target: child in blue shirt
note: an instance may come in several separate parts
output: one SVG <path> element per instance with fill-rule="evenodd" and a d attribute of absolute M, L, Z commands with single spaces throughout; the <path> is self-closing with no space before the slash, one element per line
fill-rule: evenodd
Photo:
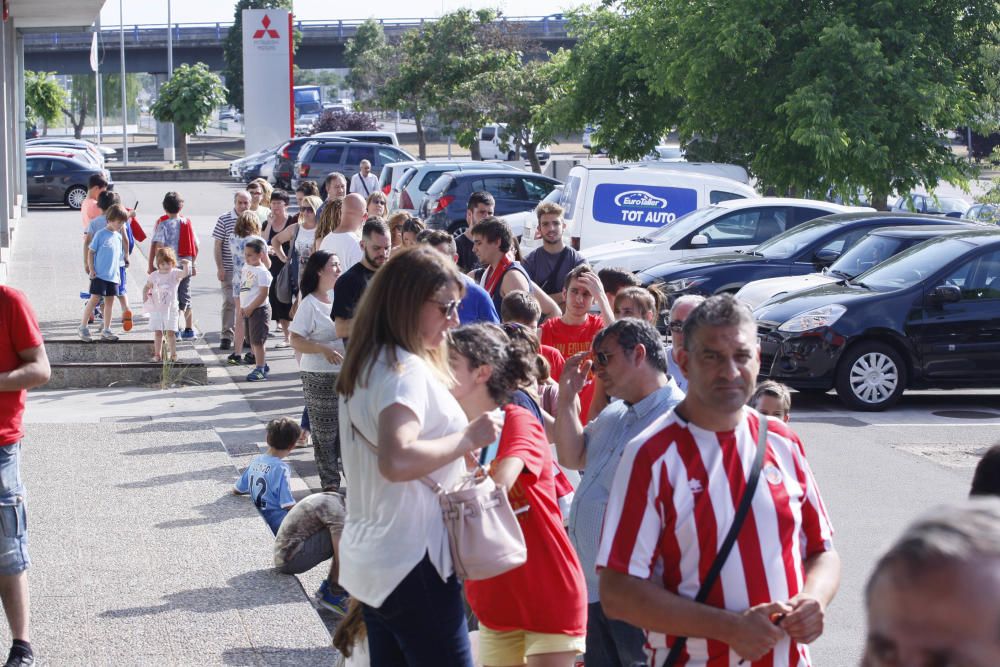
<path fill-rule="evenodd" d="M 233 493 L 239 495 L 249 495 L 272 531 L 276 534 L 283 520 L 295 502 L 290 490 L 290 469 L 283 459 L 288 456 L 298 441 L 301 431 L 297 422 L 288 418 L 279 418 L 270 421 L 266 428 L 267 452 L 254 458 L 247 469 L 234 486 Z"/>
<path fill-rule="evenodd" d="M 107 225 L 95 233 L 88 248 L 87 267 L 90 278 L 90 297 L 84 310 L 79 333 L 81 339 L 90 342 L 92 338 L 88 325 L 89 320 L 99 302 L 103 299 L 102 317 L 104 324 L 101 340 L 114 341 L 119 339 L 111 330 L 113 302 L 118 293 L 118 288 L 121 280 L 120 265 L 124 260 L 123 238 L 121 232 L 122 227 L 128 219 L 128 212 L 118 203 L 108 208 L 105 214 Z"/>

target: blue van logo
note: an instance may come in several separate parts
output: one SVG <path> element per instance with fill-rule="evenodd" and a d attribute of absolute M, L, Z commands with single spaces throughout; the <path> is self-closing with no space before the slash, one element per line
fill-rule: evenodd
<path fill-rule="evenodd" d="M 667 199 L 656 197 L 644 190 L 631 190 L 617 195 L 614 199 L 615 204 L 620 207 L 628 207 L 656 209 L 666 209 L 668 204 Z"/>
<path fill-rule="evenodd" d="M 599 184 L 594 190 L 593 217 L 597 222 L 609 224 L 657 228 L 673 222 L 676 218 L 697 209 L 697 191 L 692 188 L 650 186 L 631 184 Z"/>

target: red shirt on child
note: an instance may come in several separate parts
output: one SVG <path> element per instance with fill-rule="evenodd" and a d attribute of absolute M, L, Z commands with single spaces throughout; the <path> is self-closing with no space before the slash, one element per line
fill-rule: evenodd
<path fill-rule="evenodd" d="M 42 345 L 43 341 L 35 315 L 28 300 L 24 294 L 12 288 L 0 285 L 0 372 L 9 372 L 22 364 L 19 353 Z M 0 391 L 0 447 L 19 442 L 23 436 L 22 419 L 25 407 L 26 389 L 12 391 Z"/>

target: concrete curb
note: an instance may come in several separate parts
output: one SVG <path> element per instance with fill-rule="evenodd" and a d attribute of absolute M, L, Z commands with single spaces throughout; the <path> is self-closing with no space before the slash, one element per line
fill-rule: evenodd
<path fill-rule="evenodd" d="M 166 182 L 189 181 L 212 182 L 218 181 L 229 182 L 238 182 L 231 177 L 228 169 L 219 168 L 208 169 L 113 169 L 111 173 L 113 181 L 122 182 Z"/>

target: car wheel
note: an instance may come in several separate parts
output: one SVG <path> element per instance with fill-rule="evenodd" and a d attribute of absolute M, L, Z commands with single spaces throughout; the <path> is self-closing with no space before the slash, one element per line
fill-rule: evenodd
<path fill-rule="evenodd" d="M 74 185 L 67 190 L 64 196 L 64 201 L 67 206 L 75 210 L 80 210 L 87 196 L 87 189 L 82 185 Z"/>
<path fill-rule="evenodd" d="M 467 222 L 463 220 L 454 222 L 448 227 L 448 233 L 452 235 L 452 237 L 456 239 L 466 232 L 468 227 Z"/>
<path fill-rule="evenodd" d="M 841 360 L 837 370 L 836 391 L 841 400 L 851 409 L 861 411 L 879 411 L 884 410 L 896 403 L 902 394 L 906 385 L 906 367 L 898 352 L 887 344 L 875 342 L 865 342 L 850 348 Z"/>

